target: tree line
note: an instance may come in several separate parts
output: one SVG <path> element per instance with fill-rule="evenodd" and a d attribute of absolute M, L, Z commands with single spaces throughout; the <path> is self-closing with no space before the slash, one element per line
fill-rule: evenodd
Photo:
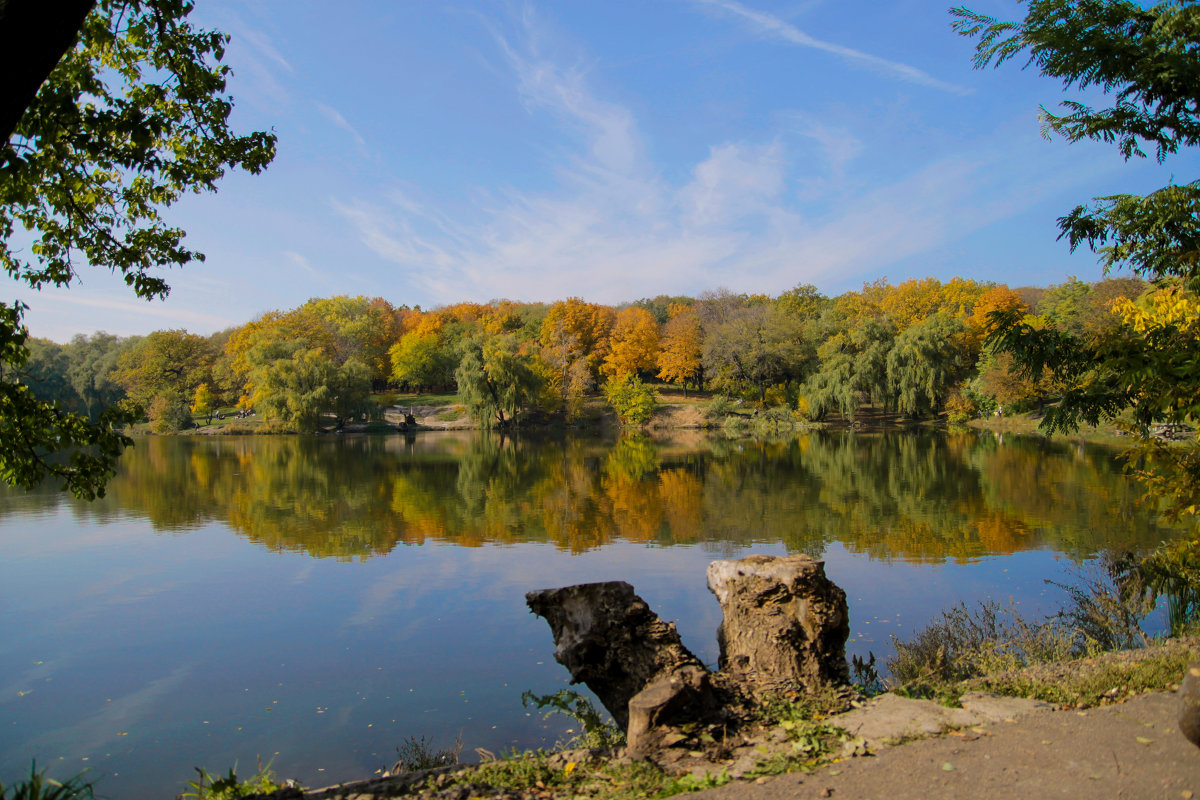
<path fill-rule="evenodd" d="M 102 333 L 78 335 L 65 345 L 31 338 L 30 357 L 19 378 L 39 399 L 90 418 L 116 402 L 141 409 L 156 432 L 178 430 L 222 408 L 252 410 L 278 429 L 303 432 L 365 418 L 377 408 L 371 394 L 390 390 L 454 392 L 484 424 L 512 425 L 532 415 L 573 420 L 589 398 L 601 392 L 618 411 L 638 422 L 654 405 L 652 383 L 717 393 L 765 407 L 782 407 L 804 419 L 852 418 L 865 406 L 915 419 L 945 413 L 956 419 L 1003 409 L 1021 411 L 1058 402 L 1073 387 L 1054 371 L 1030 372 L 987 343 L 989 323 L 1015 316 L 1032 329 L 1060 331 L 1094 345 L 1137 334 L 1137 309 L 1154 309 L 1167 290 L 1127 276 L 1089 283 L 1075 279 L 1047 288 L 1017 288 L 965 279 L 915 279 L 893 284 L 881 279 L 831 298 L 806 283 L 776 296 L 714 291 L 695 296 L 660 296 L 611 307 L 574 297 L 554 303 L 466 302 L 425 310 L 372 297 L 314 298 L 296 309 L 269 312 L 246 324 L 208 336 L 170 329 L 125 339 Z"/>

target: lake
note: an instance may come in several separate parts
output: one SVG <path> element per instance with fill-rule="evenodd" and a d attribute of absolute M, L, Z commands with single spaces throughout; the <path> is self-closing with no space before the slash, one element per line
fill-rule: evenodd
<path fill-rule="evenodd" d="M 713 559 L 802 552 L 825 559 L 827 575 L 848 593 L 852 629 L 849 653 L 889 655 L 891 635 L 905 636 L 953 603 L 995 598 L 1033 614 L 1055 611 L 1065 594 L 1044 579 L 1067 580 L 1103 547 L 1146 550 L 1174 532 L 1143 512 L 1111 449 L 988 433 L 819 433 L 766 442 L 684 435 L 669 441 L 513 438 L 478 433 L 381 436 L 144 438 L 123 457 L 105 498 L 89 504 L 49 491 L 0 493 L 0 781 L 26 774 L 32 758 L 60 778 L 88 768 L 102 796 L 167 799 L 184 789 L 195 770 L 254 772 L 257 757 L 309 787 L 368 775 L 394 761 L 396 746 L 412 735 L 444 747 L 461 737 L 465 754 L 549 745 L 566 735 L 571 722 L 522 708 L 521 692 L 552 693 L 566 685 L 567 672 L 553 661 L 550 628 L 524 608 L 525 591 L 599 580 L 628 580 L 663 618 L 675 620 L 686 644 L 708 663 L 716 662 L 719 607 L 705 586 L 705 567 Z"/>

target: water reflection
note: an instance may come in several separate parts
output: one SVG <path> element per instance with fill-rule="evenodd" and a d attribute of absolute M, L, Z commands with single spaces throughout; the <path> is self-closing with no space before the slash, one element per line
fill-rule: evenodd
<path fill-rule="evenodd" d="M 935 563 L 1048 547 L 1080 558 L 1110 545 L 1144 550 L 1170 534 L 1136 505 L 1137 487 L 1122 476 L 1110 450 L 1032 438 L 894 432 L 866 434 L 815 433 L 782 441 L 737 441 L 696 438 L 686 441 L 507 438 L 479 434 L 408 437 L 346 437 L 146 438 L 124 456 L 106 498 L 90 505 L 70 502 L 54 494 L 6 495 L 0 516 L 68 506 L 72 514 L 102 522 L 125 514 L 145 518 L 157 531 L 182 533 L 216 521 L 269 550 L 345 560 L 363 560 L 391 552 L 398 544 L 449 543 L 470 548 L 487 543 L 547 542 L 574 554 L 622 541 L 663 545 L 706 543 L 715 553 L 767 542 L 819 556 L 833 541 L 871 557 Z"/>

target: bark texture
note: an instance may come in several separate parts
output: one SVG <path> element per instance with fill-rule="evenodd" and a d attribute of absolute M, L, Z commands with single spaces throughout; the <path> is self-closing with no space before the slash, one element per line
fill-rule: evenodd
<path fill-rule="evenodd" d="M 850 631 L 845 593 L 825 577 L 824 562 L 802 555 L 782 557 L 750 556 L 739 560 L 711 562 L 707 571 L 708 585 L 722 606 L 723 620 L 718 632 L 721 671 L 751 691 L 797 686 L 808 689 L 849 683 L 849 671 L 845 656 L 845 643 Z"/>

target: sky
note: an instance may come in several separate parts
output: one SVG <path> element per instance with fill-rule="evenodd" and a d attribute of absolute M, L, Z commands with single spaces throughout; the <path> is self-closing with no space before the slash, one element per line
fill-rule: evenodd
<path fill-rule="evenodd" d="M 271 129 L 279 136 L 276 160 L 263 175 L 227 174 L 216 194 L 188 196 L 165 215 L 208 260 L 166 273 L 172 292 L 166 301 L 145 302 L 102 268 L 84 268 L 71 288 L 36 291 L 0 277 L 0 293 L 26 302 L 30 333 L 58 341 L 99 330 L 123 336 L 176 327 L 205 335 L 317 297 L 366 295 L 424 309 L 466 300 L 556 301 L 573 296 L 607 304 L 720 289 L 775 295 L 806 282 L 833 296 L 874 280 L 961 276 L 1020 287 L 1102 277 L 1094 255 L 1057 242 L 1056 219 L 1095 195 L 1145 191 L 1195 177 L 1200 157 L 1124 161 L 1114 147 L 1041 137 L 1038 108 L 1081 96 L 1015 62 L 998 69 L 972 69 L 973 42 L 953 33 L 947 6 L 936 0 L 478 0 L 198 0 L 194 22 L 228 32 L 235 130 Z M 976 0 L 970 7 L 1006 19 L 1020 19 L 1027 7 L 1012 0 Z"/>

